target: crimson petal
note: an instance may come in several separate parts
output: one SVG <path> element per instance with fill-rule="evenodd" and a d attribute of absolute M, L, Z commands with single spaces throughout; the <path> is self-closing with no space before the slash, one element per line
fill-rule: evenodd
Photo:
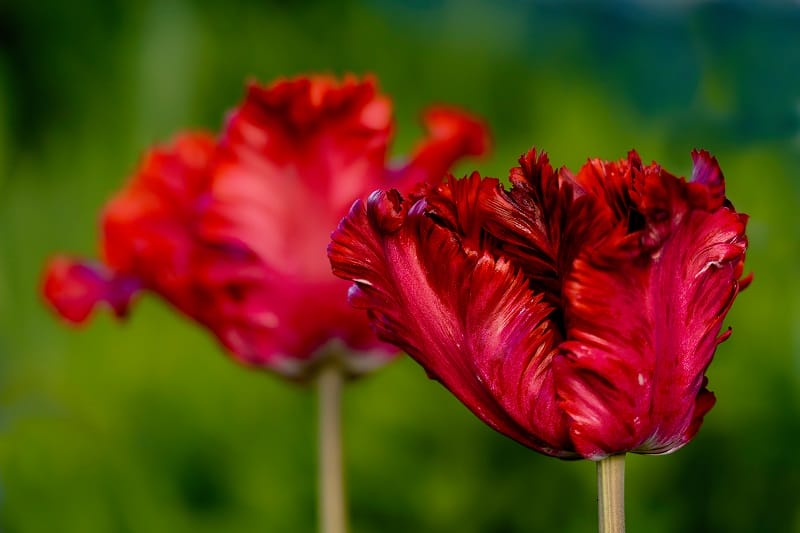
<path fill-rule="evenodd" d="M 490 147 L 488 128 L 484 122 L 469 114 L 454 108 L 438 106 L 427 109 L 423 115 L 423 122 L 429 136 L 418 144 L 408 163 L 398 168 L 389 170 L 388 185 L 400 191 L 411 190 L 416 184 L 425 182 L 438 183 L 458 159 L 469 155 L 478 156 L 487 152 Z"/>
<path fill-rule="evenodd" d="M 90 264 L 62 256 L 58 256 L 51 259 L 46 266 L 42 285 L 44 297 L 60 315 L 70 322 L 77 324 L 83 323 L 99 303 L 107 303 L 118 317 L 126 316 L 131 299 L 140 287 L 140 283 L 136 278 L 125 276 L 116 276 L 101 264 Z"/>
<path fill-rule="evenodd" d="M 405 350 L 481 419 L 497 430 L 532 448 L 548 454 L 566 457 L 576 456 L 569 445 L 565 418 L 557 405 L 552 375 L 548 370 L 555 346 L 554 331 L 548 317 L 552 308 L 531 292 L 523 275 L 508 261 L 462 249 L 458 235 L 439 225 L 427 215 L 424 200 L 409 206 L 398 193 L 377 191 L 371 195 L 366 205 L 357 201 L 334 235 L 329 254 L 335 275 L 355 282 L 350 292 L 350 300 L 355 307 L 367 309 L 379 336 Z"/>
<path fill-rule="evenodd" d="M 194 261 L 198 246 L 194 228 L 198 215 L 196 205 L 208 196 L 209 168 L 214 150 L 213 137 L 204 133 L 184 133 L 168 146 L 155 148 L 148 152 L 132 180 L 106 206 L 102 215 L 103 244 L 102 249 L 106 265 L 114 272 L 137 277 L 146 288 L 160 293 L 189 316 L 195 316 L 197 308 L 196 291 L 192 290 Z"/>
<path fill-rule="evenodd" d="M 97 267 L 76 262 L 54 264 L 45 280 L 47 297 L 71 321 L 85 320 L 98 302 L 109 302 L 119 315 L 125 313 L 130 294 L 117 295 L 120 283 L 135 280 L 135 287 L 156 292 L 187 315 L 214 333 L 236 358 L 300 380 L 313 376 L 318 361 L 335 358 L 350 375 L 361 375 L 397 355 L 397 350 L 376 339 L 366 317 L 347 304 L 348 283 L 331 275 L 325 252 L 330 233 L 354 199 L 388 183 L 400 183 L 411 174 L 386 170 L 385 159 L 393 124 L 390 100 L 378 92 L 374 80 L 347 76 L 341 81 L 325 75 L 280 80 L 268 86 L 249 85 L 244 102 L 232 112 L 218 141 L 205 134 L 183 134 L 171 145 L 150 150 L 129 184 L 108 203 L 102 218 L 104 264 Z M 430 137 L 418 150 L 409 169 L 440 178 L 458 157 L 485 151 L 487 131 L 481 122 L 456 110 L 437 108 L 425 115 Z"/>
<path fill-rule="evenodd" d="M 725 201 L 725 189 L 724 178 L 716 158 L 704 150 L 693 150 L 691 154 L 693 161 L 693 169 L 691 178 L 691 182 L 702 185 L 701 190 L 705 189 L 707 198 L 706 203 L 708 209 L 715 209 L 723 205 Z"/>
<path fill-rule="evenodd" d="M 746 218 L 725 207 L 712 212 L 687 208 L 687 184 L 663 173 L 663 189 L 657 192 L 654 183 L 642 190 L 645 195 L 674 195 L 665 205 L 672 205 L 670 234 L 658 229 L 662 239 L 657 248 L 645 246 L 638 255 L 620 255 L 618 242 L 611 238 L 602 249 L 582 254 L 564 288 L 569 300 L 566 309 L 569 341 L 562 344 L 564 355 L 555 361 L 556 385 L 564 409 L 572 419 L 571 434 L 576 447 L 585 457 L 596 458 L 619 452 L 668 453 L 686 444 L 697 430 L 702 416 L 713 404 L 713 397 L 705 388 L 704 374 L 717 346 L 722 322 L 739 289 L 739 278 L 746 245 L 744 234 Z M 653 219 L 641 231 L 642 235 L 654 233 L 650 225 L 661 222 Z M 648 198 L 649 205 L 661 200 Z"/>
<path fill-rule="evenodd" d="M 598 241 L 607 229 L 607 224 L 599 218 L 596 207 L 565 171 L 554 172 L 546 153 L 532 149 L 519 159 L 520 166 L 511 169 L 510 179 L 513 189 L 490 199 L 485 208 L 486 229 L 496 240 L 498 252 L 522 268 L 535 291 L 544 293 L 548 302 L 557 307 L 562 306 L 562 281 L 568 274 L 574 259 L 581 249 Z"/>

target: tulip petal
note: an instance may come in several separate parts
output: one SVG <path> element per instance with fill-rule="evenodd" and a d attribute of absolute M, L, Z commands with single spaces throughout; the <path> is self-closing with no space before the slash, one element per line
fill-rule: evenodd
<path fill-rule="evenodd" d="M 724 207 L 713 212 L 688 208 L 681 198 L 671 198 L 670 232 L 653 227 L 662 221 L 646 219 L 640 242 L 648 244 L 648 235 L 659 234 L 658 247 L 642 246 L 640 255 L 619 255 L 620 245 L 611 239 L 604 248 L 581 255 L 565 287 L 567 298 L 566 316 L 569 340 L 561 345 L 565 353 L 555 361 L 556 384 L 563 408 L 572 419 L 571 434 L 577 450 L 587 458 L 600 458 L 607 454 L 634 451 L 642 453 L 668 453 L 686 444 L 698 429 L 701 418 L 713 404 L 713 395 L 705 389 L 704 373 L 713 356 L 723 320 L 737 293 L 746 242 L 744 235 L 746 218 Z M 663 175 L 664 187 L 658 194 L 680 194 L 688 198 L 684 183 L 669 175 Z M 655 194 L 648 184 L 646 195 Z M 648 206 L 657 201 L 651 197 Z"/>
<path fill-rule="evenodd" d="M 365 204 L 357 202 L 334 234 L 329 253 L 334 274 L 355 282 L 350 291 L 350 301 L 356 307 L 366 309 L 379 336 L 405 350 L 481 419 L 497 430 L 530 447 L 548 454 L 566 457 L 574 456 L 567 441 L 566 420 L 557 405 L 552 376 L 548 369 L 556 344 L 549 316 L 552 308 L 531 292 L 523 275 L 509 262 L 462 248 L 459 235 L 439 225 L 426 212 L 426 204 L 423 200 L 410 207 L 396 192 L 376 191 Z M 480 182 L 472 181 L 472 186 L 479 187 Z"/>
<path fill-rule="evenodd" d="M 349 77 L 340 84 L 328 76 L 283 81 L 266 88 L 253 84 L 248 89 L 245 101 L 230 117 L 221 141 L 222 148 L 212 187 L 213 204 L 205 214 L 202 230 L 204 236 L 211 241 L 227 245 L 243 244 L 279 272 L 317 281 L 331 276 L 324 256 L 330 233 L 319 228 L 334 228 L 354 199 L 379 186 L 383 174 L 387 143 L 391 132 L 391 106 L 386 98 L 377 93 L 373 80 L 357 81 Z"/>
<path fill-rule="evenodd" d="M 489 251 L 498 252 L 497 243 L 486 230 L 486 226 L 497 214 L 496 204 L 502 201 L 502 188 L 498 180 L 493 178 L 482 178 L 478 172 L 473 172 L 468 178 L 456 179 L 450 176 L 440 185 L 430 188 L 424 192 L 426 214 L 436 219 L 437 223 L 458 235 L 461 245 L 465 250 L 477 252 Z"/>
<path fill-rule="evenodd" d="M 218 253 L 212 261 L 201 262 L 196 273 L 199 285 L 205 289 L 208 299 L 207 323 L 225 346 L 241 360 L 250 364 L 274 369 L 286 377 L 302 379 L 309 374 L 309 367 L 317 358 L 338 357 L 343 371 L 359 376 L 387 361 L 397 350 L 378 341 L 370 329 L 365 315 L 347 304 L 348 283 L 334 278 L 316 283 L 276 272 L 256 257 L 243 254 L 238 257 Z"/>
<path fill-rule="evenodd" d="M 386 170 L 387 144 L 393 129 L 390 99 L 378 92 L 374 80 L 347 76 L 341 81 L 325 75 L 278 81 L 268 86 L 249 85 L 244 102 L 231 113 L 219 140 L 196 132 L 179 136 L 172 145 L 151 149 L 127 186 L 109 202 L 102 216 L 103 266 L 64 260 L 50 269 L 45 281 L 48 299 L 71 321 L 84 321 L 97 303 L 108 302 L 119 315 L 125 313 L 130 294 L 117 295 L 119 283 L 135 280 L 135 289 L 151 290 L 215 334 L 237 359 L 272 369 L 289 378 L 303 380 L 313 376 L 318 362 L 334 357 L 346 373 L 360 375 L 397 355 L 398 351 L 375 338 L 366 316 L 347 304 L 348 282 L 332 277 L 325 253 L 330 233 L 355 199 L 379 187 L 412 179 L 411 173 Z M 437 108 L 425 115 L 430 137 L 417 151 L 409 168 L 440 177 L 460 155 L 484 152 L 488 143 L 485 125 L 460 111 Z"/>
<path fill-rule="evenodd" d="M 562 305 L 562 280 L 568 275 L 574 259 L 583 247 L 592 246 L 604 233 L 606 226 L 598 218 L 595 205 L 581 191 L 565 171 L 555 172 L 549 162 L 547 154 L 533 149 L 519 159 L 520 166 L 511 170 L 510 179 L 513 187 L 510 191 L 491 198 L 484 205 L 487 212 L 485 225 L 487 230 L 496 240 L 497 253 L 508 258 L 522 269 L 537 292 L 543 292 L 548 302 L 557 307 Z"/>
<path fill-rule="evenodd" d="M 419 143 L 406 164 L 389 171 L 388 185 L 400 191 L 411 190 L 415 185 L 423 182 L 436 183 L 443 179 L 448 171 L 457 160 L 465 156 L 480 156 L 489 151 L 490 144 L 488 128 L 484 122 L 469 114 L 454 108 L 439 106 L 427 109 L 423 115 L 423 122 L 429 136 Z"/>
<path fill-rule="evenodd" d="M 83 323 L 99 303 L 107 303 L 118 317 L 126 316 L 131 299 L 141 286 L 136 278 L 124 276 L 116 276 L 101 264 L 90 264 L 62 256 L 51 258 L 45 269 L 43 284 L 43 294 L 45 298 L 61 316 L 70 322 L 77 324 Z"/>
<path fill-rule="evenodd" d="M 111 271 L 140 279 L 144 287 L 160 293 L 189 316 L 197 316 L 203 307 L 193 286 L 193 278 L 200 246 L 194 228 L 199 214 L 196 206 L 206 200 L 214 144 L 213 137 L 204 133 L 187 133 L 177 137 L 170 146 L 154 148 L 147 154 L 131 182 L 108 203 L 102 214 L 103 248 L 105 262 Z"/>
<path fill-rule="evenodd" d="M 715 209 L 723 205 L 726 202 L 724 178 L 716 158 L 704 150 L 693 150 L 691 154 L 693 161 L 693 167 L 691 179 L 691 183 L 701 184 L 706 192 L 707 199 L 706 204 L 707 209 Z"/>
<path fill-rule="evenodd" d="M 358 81 L 349 77 L 340 83 L 326 76 L 281 81 L 265 88 L 252 83 L 242 105 L 230 116 L 216 157 L 210 203 L 204 209 L 199 231 L 205 242 L 226 253 L 216 255 L 201 273 L 203 287 L 212 288 L 216 316 L 210 321 L 222 342 L 242 359 L 266 367 L 295 361 L 297 367 L 278 369 L 284 375 L 301 374 L 309 369 L 300 368 L 324 350 L 331 339 L 339 339 L 355 352 L 380 351 L 384 363 L 395 351 L 373 337 L 365 316 L 352 309 L 346 302 L 347 283 L 332 277 L 325 254 L 330 232 L 355 198 L 378 186 L 383 176 L 386 148 L 392 129 L 391 106 L 387 98 L 378 94 L 373 80 Z M 362 353 L 360 358 L 350 357 L 346 364 L 361 365 L 368 358 Z"/>

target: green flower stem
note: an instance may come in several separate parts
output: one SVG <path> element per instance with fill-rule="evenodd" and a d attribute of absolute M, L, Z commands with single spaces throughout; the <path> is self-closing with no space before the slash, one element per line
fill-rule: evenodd
<path fill-rule="evenodd" d="M 341 398 L 343 383 L 343 375 L 337 364 L 328 364 L 320 369 L 317 377 L 319 432 L 318 437 L 319 513 L 319 533 L 346 533 L 345 494 L 342 462 L 341 411 Z"/>
<path fill-rule="evenodd" d="M 607 457 L 597 463 L 599 533 L 625 533 L 624 497 L 624 478 L 625 454 L 620 454 Z"/>

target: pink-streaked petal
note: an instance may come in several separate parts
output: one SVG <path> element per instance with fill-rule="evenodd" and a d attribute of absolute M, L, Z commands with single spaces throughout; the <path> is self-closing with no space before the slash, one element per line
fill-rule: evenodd
<path fill-rule="evenodd" d="M 388 143 L 393 129 L 391 104 L 388 98 L 378 92 L 375 81 L 371 78 L 360 80 L 350 76 L 339 82 L 330 77 L 318 76 L 277 82 L 269 86 L 249 85 L 244 102 L 231 113 L 221 139 L 226 160 L 260 176 L 262 181 L 275 182 L 273 186 L 288 185 L 306 194 L 308 199 L 324 199 L 329 209 L 343 215 L 354 198 L 360 197 L 380 185 Z"/>
<path fill-rule="evenodd" d="M 599 458 L 609 454 L 630 451 L 645 453 L 668 453 L 684 445 L 697 430 L 702 416 L 713 404 L 704 388 L 704 373 L 714 354 L 723 320 L 739 289 L 739 272 L 746 245 L 744 218 L 724 207 L 714 212 L 692 210 L 684 213 L 672 232 L 658 248 L 624 260 L 618 254 L 609 260 L 604 249 L 586 253 L 578 261 L 564 289 L 568 299 L 566 314 L 569 340 L 561 345 L 565 353 L 555 360 L 556 385 L 564 409 L 572 420 L 571 435 L 577 449 L 584 457 Z"/>
<path fill-rule="evenodd" d="M 560 334 L 551 317 L 553 309 L 545 303 L 541 294 L 532 295 L 522 274 L 515 274 L 513 265 L 503 260 L 495 261 L 485 254 L 478 262 L 470 285 L 471 299 L 464 328 L 470 342 L 475 371 L 479 378 L 505 410 L 529 435 L 527 445 L 547 454 L 567 458 L 576 456 L 568 430 L 568 420 L 560 406 L 556 393 L 552 364 Z"/>
<path fill-rule="evenodd" d="M 101 303 L 109 305 L 118 317 L 126 316 L 132 296 L 140 289 L 138 280 L 125 276 L 117 277 L 101 264 L 92 264 L 62 256 L 58 256 L 51 259 L 46 266 L 42 286 L 43 295 L 58 313 L 69 322 L 79 324 L 87 320 L 96 306 Z"/>
<path fill-rule="evenodd" d="M 391 106 L 386 98 L 378 93 L 372 80 L 359 81 L 349 77 L 340 83 L 328 77 L 314 77 L 277 82 L 266 88 L 251 83 L 244 102 L 230 116 L 221 141 L 222 148 L 216 169 L 212 190 L 213 200 L 205 214 L 201 230 L 205 238 L 216 243 L 241 245 L 251 250 L 274 269 L 288 276 L 301 275 L 314 282 L 330 277 L 325 251 L 331 230 L 346 212 L 352 201 L 379 186 L 392 127 Z"/>
<path fill-rule="evenodd" d="M 462 249 L 458 235 L 439 225 L 427 215 L 425 201 L 418 202 L 407 212 L 408 206 L 395 191 L 379 192 L 370 196 L 367 206 L 358 201 L 334 234 L 329 254 L 334 273 L 355 283 L 350 291 L 350 299 L 355 307 L 366 309 L 379 336 L 405 350 L 481 419 L 497 430 L 532 448 L 552 455 L 571 456 L 565 419 L 558 409 L 551 375 L 546 369 L 556 343 L 547 317 L 552 309 L 530 291 L 524 278 L 509 262 Z"/>
<path fill-rule="evenodd" d="M 452 165 L 465 156 L 479 156 L 488 152 L 490 145 L 488 126 L 481 120 L 474 116 L 454 108 L 439 106 L 428 109 L 423 115 L 423 122 L 428 134 L 427 138 L 420 142 L 406 164 L 399 168 L 391 170 L 386 185 L 402 191 L 409 191 L 415 185 L 422 182 L 437 184 L 445 177 Z"/>

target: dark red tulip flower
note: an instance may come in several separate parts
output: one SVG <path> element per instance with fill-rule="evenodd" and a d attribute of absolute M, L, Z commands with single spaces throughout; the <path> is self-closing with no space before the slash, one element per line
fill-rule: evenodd
<path fill-rule="evenodd" d="M 718 344 L 729 336 L 730 330 L 722 331 L 724 317 L 750 277 L 742 278 L 746 245 L 746 215 L 737 212 L 725 196 L 724 178 L 715 158 L 704 151 L 694 151 L 691 178 L 678 178 L 657 164 L 643 165 L 635 151 L 617 163 L 591 159 L 577 174 L 552 168 L 545 154 L 531 150 L 511 172 L 509 191 L 495 179 L 473 176 L 426 187 L 404 196 L 394 190 L 376 190 L 365 203 L 358 199 L 335 233 L 328 252 L 335 274 L 353 282 L 349 298 L 354 307 L 365 309 L 380 337 L 406 351 L 483 421 L 503 434 L 539 452 L 558 457 L 599 460 L 627 452 L 658 454 L 674 452 L 692 439 L 715 401 L 704 375 Z"/>
<path fill-rule="evenodd" d="M 487 132 L 482 122 L 454 109 L 435 107 L 423 115 L 427 134 L 407 161 L 387 166 L 387 149 L 393 130 L 391 102 L 377 91 L 374 81 L 347 77 L 341 82 L 324 76 L 276 82 L 268 87 L 250 84 L 244 102 L 231 113 L 218 139 L 203 133 L 185 133 L 169 145 L 151 149 L 127 186 L 106 206 L 101 218 L 101 263 L 59 257 L 52 259 L 44 278 L 44 296 L 70 322 L 83 322 L 99 302 L 107 305 L 119 316 L 127 315 L 131 300 L 142 291 L 156 292 L 189 317 L 208 328 L 237 359 L 297 379 L 307 379 L 318 358 L 336 351 L 349 375 L 362 374 L 394 356 L 397 350 L 375 339 L 366 318 L 346 304 L 347 283 L 331 275 L 325 252 L 331 230 L 346 212 L 352 200 L 380 187 L 404 190 L 421 180 L 435 184 L 460 157 L 484 153 L 487 147 Z"/>

